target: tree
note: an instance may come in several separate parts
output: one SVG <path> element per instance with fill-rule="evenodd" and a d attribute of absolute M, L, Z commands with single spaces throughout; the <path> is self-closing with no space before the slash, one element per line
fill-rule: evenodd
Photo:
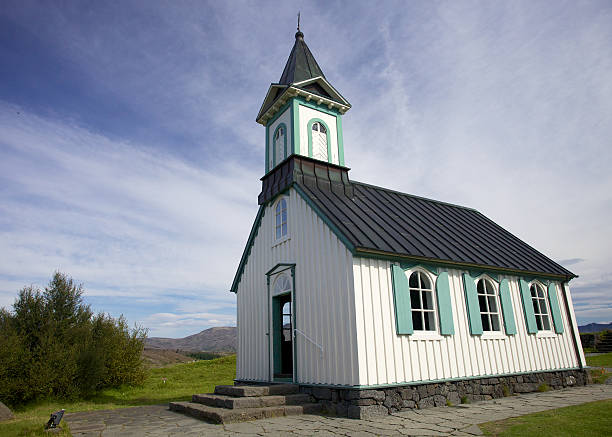
<path fill-rule="evenodd" d="M 141 357 L 146 333 L 142 328 L 129 329 L 124 318 L 115 319 L 105 314 L 94 315 L 90 307 L 83 302 L 83 288 L 66 275 L 56 271 L 44 292 L 29 285 L 20 290 L 11 312 L 4 309 L 0 310 L 0 401 L 13 405 L 48 396 L 75 398 L 89 395 L 102 388 L 124 384 L 139 384 L 144 380 L 145 372 Z"/>

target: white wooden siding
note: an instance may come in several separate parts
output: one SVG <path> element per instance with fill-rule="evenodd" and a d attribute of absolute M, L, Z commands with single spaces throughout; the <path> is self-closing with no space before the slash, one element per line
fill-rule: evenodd
<path fill-rule="evenodd" d="M 564 325 L 564 334 L 551 334 L 547 337 L 527 334 L 517 277 L 508 276 L 515 320 L 518 334 L 507 336 L 472 336 L 469 331 L 465 299 L 461 275 L 464 271 L 448 269 L 455 334 L 450 336 L 438 336 L 434 339 L 417 339 L 417 335 L 396 335 L 390 262 L 375 259 L 353 258 L 353 269 L 355 289 L 355 307 L 359 362 L 359 385 L 373 385 L 491 375 L 570 368 L 578 365 L 563 295 L 557 285 L 560 308 Z M 568 303 L 572 312 L 571 297 Z"/>
<path fill-rule="evenodd" d="M 237 290 L 238 324 L 237 378 L 243 380 L 265 381 L 269 380 L 273 348 L 269 348 L 267 332 L 272 332 L 267 299 L 266 272 L 279 263 L 295 263 L 296 300 L 294 307 L 296 318 L 296 327 L 324 348 L 322 356 L 319 349 L 299 334 L 295 337 L 296 344 L 297 382 L 308 383 L 353 385 L 358 384 L 357 345 L 355 323 L 355 303 L 353 295 L 352 255 L 301 197 L 292 188 L 288 194 L 288 239 L 275 245 L 273 205 L 267 207 Z"/>

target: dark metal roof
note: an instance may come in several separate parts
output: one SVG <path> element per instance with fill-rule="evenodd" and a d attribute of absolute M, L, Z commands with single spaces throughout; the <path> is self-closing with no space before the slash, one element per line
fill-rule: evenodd
<path fill-rule="evenodd" d="M 303 33 L 298 31 L 295 36 L 296 40 L 280 79 L 278 83 L 285 85 L 289 85 L 300 82 L 320 76 L 325 77 L 322 71 L 305 42 L 303 38 Z"/>
<path fill-rule="evenodd" d="M 350 182 L 353 190 L 331 190 L 317 180 L 296 181 L 296 183 L 325 216 L 342 234 L 354 248 L 355 253 L 368 253 L 374 256 L 386 255 L 420 259 L 445 261 L 453 264 L 470 265 L 475 267 L 494 268 L 517 272 L 540 273 L 571 278 L 575 275 L 536 250 L 476 210 L 394 191 L 358 182 Z"/>

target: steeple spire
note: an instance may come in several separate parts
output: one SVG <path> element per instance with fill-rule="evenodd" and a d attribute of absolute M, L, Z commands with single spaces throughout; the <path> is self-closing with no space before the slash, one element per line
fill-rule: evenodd
<path fill-rule="evenodd" d="M 278 84 L 288 85 L 317 77 L 325 77 L 322 71 L 304 40 L 304 36 L 299 27 L 299 17 L 298 20 L 298 29 L 295 35 L 295 42 Z"/>

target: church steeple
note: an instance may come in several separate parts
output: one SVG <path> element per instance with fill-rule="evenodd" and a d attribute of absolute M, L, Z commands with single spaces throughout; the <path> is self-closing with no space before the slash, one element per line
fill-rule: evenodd
<path fill-rule="evenodd" d="M 344 155 L 341 116 L 352 107 L 349 102 L 330 84 L 306 43 L 298 25 L 298 30 L 295 36 L 295 42 L 278 83 L 271 84 L 257 117 L 256 121 L 266 127 L 266 174 L 290 156 L 296 154 L 338 165 L 344 166 Z"/>

